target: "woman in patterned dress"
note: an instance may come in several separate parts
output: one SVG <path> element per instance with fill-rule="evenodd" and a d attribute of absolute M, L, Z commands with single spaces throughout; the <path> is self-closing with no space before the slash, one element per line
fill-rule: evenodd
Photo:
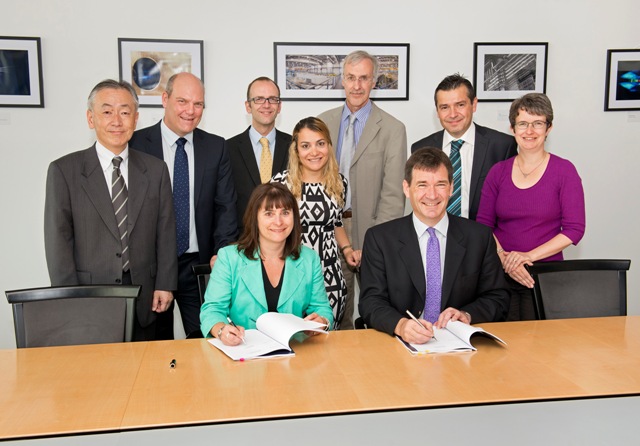
<path fill-rule="evenodd" d="M 309 117 L 300 121 L 294 128 L 289 154 L 288 170 L 274 176 L 272 181 L 286 184 L 298 201 L 303 232 L 302 239 L 304 245 L 314 249 L 319 255 L 322 262 L 325 285 L 329 301 L 334 313 L 334 329 L 338 329 L 343 316 L 347 291 L 346 284 L 342 271 L 339 254 L 340 249 L 349 264 L 355 267 L 360 265 L 361 251 L 352 248 L 342 224 L 342 214 L 348 185 L 346 179 L 340 174 L 334 150 L 331 143 L 330 133 L 323 121 L 314 117 Z"/>

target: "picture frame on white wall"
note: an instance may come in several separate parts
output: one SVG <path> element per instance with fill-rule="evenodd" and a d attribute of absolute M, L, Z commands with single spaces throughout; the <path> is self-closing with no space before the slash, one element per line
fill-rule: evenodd
<path fill-rule="evenodd" d="M 44 108 L 44 101 L 41 44 L 41 39 L 37 37 L 12 37 L 0 36 L 0 107 L 25 107 Z"/>
<path fill-rule="evenodd" d="M 640 110 L 640 50 L 636 49 L 612 49 L 607 51 L 607 64 L 605 94 L 605 111 L 629 111 Z"/>
<path fill-rule="evenodd" d="M 188 72 L 193 74 L 204 81 L 203 58 L 203 40 L 140 39 L 128 38 L 118 38 L 119 69 L 120 79 L 129 82 L 137 93 L 141 107 L 162 107 L 162 97 L 168 80 L 172 75 L 183 72 Z"/>
<path fill-rule="evenodd" d="M 310 43 L 274 42 L 274 79 L 280 90 L 281 99 L 295 101 L 328 101 L 345 99 L 341 70 L 343 61 L 347 55 L 356 50 L 364 50 L 378 59 L 379 66 L 376 84 L 371 92 L 370 97 L 375 100 L 409 100 L 409 55 L 410 45 L 406 43 Z"/>
<path fill-rule="evenodd" d="M 540 43 L 474 43 L 474 84 L 479 102 L 510 102 L 528 93 L 546 93 L 548 42 Z"/>

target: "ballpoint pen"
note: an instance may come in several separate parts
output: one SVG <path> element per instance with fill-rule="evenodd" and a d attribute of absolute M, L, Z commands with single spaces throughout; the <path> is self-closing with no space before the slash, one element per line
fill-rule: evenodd
<path fill-rule="evenodd" d="M 237 329 L 238 328 L 235 323 L 231 320 L 229 316 L 227 316 L 228 323 L 232 326 Z M 246 344 L 244 337 L 241 337 L 242 342 Z"/>
<path fill-rule="evenodd" d="M 406 312 L 410 317 L 413 320 L 422 326 L 422 325 L 416 317 L 407 309 Z M 437 341 L 437 340 L 434 334 L 432 337 L 433 340 Z"/>

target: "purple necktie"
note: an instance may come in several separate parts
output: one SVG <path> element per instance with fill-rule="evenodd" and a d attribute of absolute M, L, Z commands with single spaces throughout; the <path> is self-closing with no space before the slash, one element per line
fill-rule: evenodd
<path fill-rule="evenodd" d="M 441 273 L 440 252 L 439 243 L 434 228 L 428 228 L 429 238 L 427 242 L 426 267 L 427 267 L 426 277 L 427 287 L 425 307 L 423 318 L 431 323 L 435 323 L 439 317 L 441 304 Z"/>

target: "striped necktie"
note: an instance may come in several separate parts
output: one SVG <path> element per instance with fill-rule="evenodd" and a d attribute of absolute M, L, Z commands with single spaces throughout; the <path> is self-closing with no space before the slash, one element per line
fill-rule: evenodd
<path fill-rule="evenodd" d="M 121 157 L 118 156 L 113 158 L 112 162 L 113 166 L 112 177 L 112 203 L 114 210 L 120 236 L 122 252 L 121 256 L 122 260 L 122 270 L 126 273 L 129 269 L 128 232 L 128 216 L 127 212 L 128 192 L 124 178 L 121 173 L 120 166 L 123 160 Z"/>
<path fill-rule="evenodd" d="M 449 201 L 447 210 L 451 215 L 461 216 L 461 198 L 462 176 L 462 168 L 461 163 L 460 150 L 464 142 L 464 141 L 460 139 L 451 142 L 451 151 L 449 156 L 453 167 L 453 184 L 454 186 L 453 193 Z"/>

